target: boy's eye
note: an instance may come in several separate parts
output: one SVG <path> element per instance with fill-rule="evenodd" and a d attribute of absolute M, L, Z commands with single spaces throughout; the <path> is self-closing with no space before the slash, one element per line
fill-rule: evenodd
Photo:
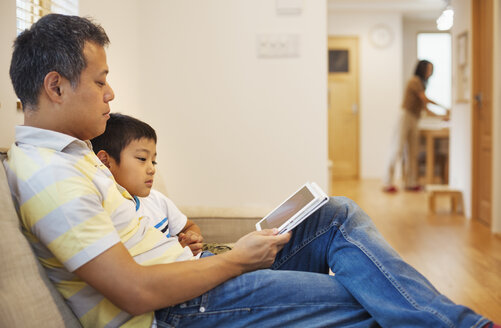
<path fill-rule="evenodd" d="M 152 162 L 153 165 L 157 165 L 157 162 L 156 161 L 152 161 Z"/>
<path fill-rule="evenodd" d="M 97 84 L 102 87 L 103 86 L 105 86 L 105 83 L 104 82 L 96 81 Z"/>
<path fill-rule="evenodd" d="M 146 161 L 146 158 L 142 157 L 135 157 L 139 160 L 142 161 Z"/>

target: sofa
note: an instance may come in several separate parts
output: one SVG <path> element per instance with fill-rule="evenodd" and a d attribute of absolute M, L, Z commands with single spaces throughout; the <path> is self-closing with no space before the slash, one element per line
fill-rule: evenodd
<path fill-rule="evenodd" d="M 20 223 L 10 193 L 3 164 L 0 173 L 0 191 L 3 196 L 0 200 L 0 209 L 1 213 L 0 224 L 0 256 L 2 263 L 0 269 L 0 326 L 5 327 L 35 327 L 39 328 L 66 327 L 82 327 L 76 317 L 64 301 L 62 297 L 49 280 L 21 230 Z M 6 155 L 4 149 L 0 154 L 2 163 Z"/>
<path fill-rule="evenodd" d="M 46 274 L 21 230 L 20 223 L 10 193 L 3 164 L 0 173 L 0 192 L 4 195 L 0 200 L 0 257 L 2 261 L 0 268 L 0 327 L 34 327 L 41 328 L 48 327 L 52 328 L 63 327 L 81 327 L 79 321 L 64 301 L 62 297 L 49 280 Z M 236 240 L 242 235 L 254 229 L 254 224 L 258 221 L 257 217 L 241 218 L 219 217 L 212 213 L 208 216 L 200 212 L 191 214 L 190 218 L 201 227 L 206 243 L 204 248 L 217 253 L 229 250 L 231 245 L 220 243 L 228 243 Z M 2 162 L 6 157 L 6 149 L 0 149 L 0 158 Z"/>

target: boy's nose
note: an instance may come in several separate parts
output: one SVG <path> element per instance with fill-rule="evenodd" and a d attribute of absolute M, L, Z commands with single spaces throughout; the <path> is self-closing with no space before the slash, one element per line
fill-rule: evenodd
<path fill-rule="evenodd" d="M 154 165 L 152 164 L 151 164 L 148 169 L 148 172 L 147 173 L 151 175 L 154 175 L 156 173 L 156 169 Z"/>

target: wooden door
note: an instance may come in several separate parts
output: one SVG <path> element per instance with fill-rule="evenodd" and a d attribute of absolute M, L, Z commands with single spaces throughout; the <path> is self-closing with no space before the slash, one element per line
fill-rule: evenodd
<path fill-rule="evenodd" d="M 353 37 L 329 37 L 328 42 L 328 59 L 329 63 L 328 84 L 328 91 L 329 95 L 328 103 L 329 107 L 328 124 L 328 130 L 329 158 L 332 162 L 332 175 L 334 179 L 357 179 L 359 176 L 359 136 L 358 67 L 358 39 Z"/>
<path fill-rule="evenodd" d="M 473 57 L 473 92 L 474 100 L 472 106 L 473 138 L 472 143 L 473 147 L 472 152 L 473 156 L 472 189 L 472 217 L 490 226 L 492 213 L 492 124 L 493 66 L 493 0 L 472 0 Z"/>

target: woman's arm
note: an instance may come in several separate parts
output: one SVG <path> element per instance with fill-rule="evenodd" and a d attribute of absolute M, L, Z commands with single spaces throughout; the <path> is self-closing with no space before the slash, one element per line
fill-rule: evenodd
<path fill-rule="evenodd" d="M 418 94 L 419 97 L 423 103 L 425 109 L 429 115 L 437 117 L 448 117 L 449 113 L 449 109 L 442 105 L 432 100 L 427 97 L 424 91 L 420 91 Z M 427 108 L 426 104 L 430 103 L 438 106 L 446 110 L 446 114 L 442 115 L 437 114 Z"/>

